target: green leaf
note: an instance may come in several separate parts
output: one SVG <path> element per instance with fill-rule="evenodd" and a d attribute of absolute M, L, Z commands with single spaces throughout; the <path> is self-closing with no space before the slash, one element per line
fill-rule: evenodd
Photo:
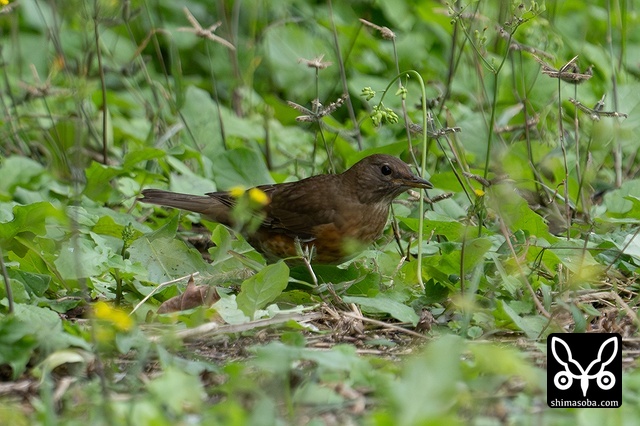
<path fill-rule="evenodd" d="M 44 170 L 42 165 L 26 157 L 20 156 L 12 156 L 3 159 L 2 167 L 0 167 L 0 176 L 3 176 L 0 180 L 0 194 L 11 194 L 17 185 L 24 185 L 30 182 L 35 177 L 41 174 Z"/>
<path fill-rule="evenodd" d="M 74 280 L 100 275 L 108 269 L 107 262 L 111 251 L 106 247 L 97 245 L 93 240 L 85 236 L 80 236 L 72 241 L 68 241 L 62 244 L 59 255 L 54 262 L 54 264 L 63 279 Z"/>
<path fill-rule="evenodd" d="M 32 350 L 38 345 L 32 333 L 32 325 L 20 320 L 14 316 L 7 316 L 0 319 L 0 365 L 9 365 L 12 370 L 12 378 L 15 380 L 24 372 L 32 354 Z"/>
<path fill-rule="evenodd" d="M 123 233 L 126 227 L 122 225 L 117 223 L 112 217 L 108 216 L 101 216 L 95 224 L 90 230 L 96 234 L 110 236 L 118 239 L 122 239 Z M 143 233 L 136 229 L 131 230 L 132 235 L 132 239 L 141 237 Z M 133 224 L 135 221 L 130 222 Z"/>
<path fill-rule="evenodd" d="M 217 186 L 220 190 L 228 190 L 234 187 L 241 186 L 250 187 L 273 182 L 265 163 L 263 155 L 254 150 L 243 148 L 239 148 L 233 150 L 227 151 L 213 159 L 214 173 L 215 179 Z"/>
<path fill-rule="evenodd" d="M 407 147 L 406 142 L 398 142 L 394 143 L 387 143 L 383 145 L 378 147 L 370 148 L 360 151 L 353 151 L 349 154 L 344 156 L 346 160 L 345 163 L 349 167 L 366 157 L 375 154 L 386 154 L 394 156 L 398 156 L 402 153 L 406 151 Z"/>
<path fill-rule="evenodd" d="M 186 145 L 193 146 L 194 142 L 204 155 L 210 158 L 214 158 L 220 154 L 224 153 L 225 149 L 221 134 L 218 107 L 214 102 L 209 93 L 201 89 L 194 86 L 189 86 L 186 91 L 184 98 L 184 104 L 181 109 L 181 113 L 188 132 L 184 131 L 182 133 Z"/>
<path fill-rule="evenodd" d="M 42 377 L 43 374 L 48 374 L 57 368 L 64 365 L 68 368 L 65 370 L 71 372 L 80 368 L 85 372 L 86 364 L 95 359 L 91 353 L 77 349 L 65 349 L 56 351 L 51 354 L 37 366 L 35 375 Z"/>
<path fill-rule="evenodd" d="M 431 304 L 435 303 L 439 303 L 445 301 L 449 296 L 451 289 L 432 278 L 425 282 L 425 303 Z"/>
<path fill-rule="evenodd" d="M 187 276 L 196 272 L 204 272 L 209 269 L 209 265 L 205 263 L 200 254 L 197 250 L 188 248 L 184 242 L 171 238 L 149 238 L 149 236 L 143 236 L 132 243 L 129 249 L 130 256 L 129 259 L 132 263 L 139 263 L 147 269 L 148 275 L 145 279 L 155 283 L 162 283 L 178 277 Z"/>
<path fill-rule="evenodd" d="M 48 289 L 51 282 L 51 277 L 47 275 L 33 273 L 25 271 L 13 269 L 9 269 L 8 272 L 9 277 L 21 282 L 30 295 L 39 297 L 43 296 L 47 289 Z"/>
<path fill-rule="evenodd" d="M 637 203 L 633 203 L 633 198 L 637 198 L 640 197 L 640 179 L 635 179 L 624 182 L 619 188 L 606 192 L 603 199 L 604 204 L 607 208 L 607 213 L 614 217 L 632 217 L 637 219 L 640 218 L 640 209 Z"/>
<path fill-rule="evenodd" d="M 156 240 L 156 239 L 175 238 L 178 226 L 179 214 L 175 214 L 159 228 L 152 232 L 147 234 L 143 237 L 152 242 Z"/>
<path fill-rule="evenodd" d="M 475 268 L 479 262 L 483 261 L 485 255 L 492 245 L 492 241 L 487 238 L 476 238 L 474 239 L 465 241 L 464 250 L 464 255 L 463 259 L 464 263 L 464 271 L 468 272 Z"/>
<path fill-rule="evenodd" d="M 162 375 L 148 383 L 147 388 L 149 391 L 162 405 L 167 407 L 172 414 L 177 415 L 187 412 L 199 412 L 200 407 L 206 394 L 203 388 L 202 382 L 196 376 L 186 373 L 175 367 L 167 367 Z"/>
<path fill-rule="evenodd" d="M 462 396 L 460 382 L 462 374 L 461 361 L 464 341 L 458 337 L 445 335 L 427 345 L 425 351 L 407 360 L 399 380 L 392 382 L 389 387 L 380 389 L 389 405 L 383 409 L 391 414 L 393 421 L 388 424 L 409 425 L 431 425 L 444 424 L 451 425 L 461 424 L 452 417 L 454 407 Z"/>
<path fill-rule="evenodd" d="M 355 303 L 362 307 L 365 310 L 376 312 L 381 312 L 389 314 L 394 318 L 402 322 L 407 322 L 413 324 L 414 326 L 419 322 L 419 317 L 411 307 L 392 299 L 387 295 L 383 293 L 379 293 L 374 297 L 372 298 L 368 297 L 348 296 L 343 297 L 343 301 L 346 303 Z"/>
<path fill-rule="evenodd" d="M 147 147 L 142 149 L 129 152 L 124 156 L 123 169 L 129 170 L 135 165 L 141 162 L 163 157 L 166 155 L 164 151 L 156 148 Z"/>
<path fill-rule="evenodd" d="M 50 218 L 54 218 L 62 222 L 66 219 L 64 213 L 54 207 L 51 203 L 45 202 L 39 202 L 23 206 L 18 205 L 13 208 L 13 218 L 10 222 L 0 223 L 0 243 L 6 244 L 10 247 L 11 240 L 17 235 L 21 233 L 26 233 L 38 235 L 44 235 L 46 232 L 46 219 Z"/>
<path fill-rule="evenodd" d="M 49 266 L 55 270 L 55 266 L 46 262 L 40 254 L 31 250 L 27 250 L 22 253 L 18 254 L 14 252 L 9 252 L 8 255 L 9 260 L 18 263 L 21 270 L 22 270 L 34 273 L 48 275 L 54 274 L 58 271 L 52 271 Z M 33 244 L 26 240 L 17 237 L 16 239 L 19 243 L 23 241 L 26 243 L 25 247 L 33 246 Z"/>
<path fill-rule="evenodd" d="M 43 359 L 54 351 L 71 347 L 78 347 L 83 349 L 90 350 L 90 346 L 84 340 L 69 334 L 63 330 L 61 318 L 56 313 L 49 309 L 30 305 L 15 304 L 15 315 L 0 319 L 0 364 L 9 364 L 13 370 L 14 378 L 18 377 L 24 370 L 27 363 L 33 356 Z M 38 351 L 34 352 L 37 347 Z"/>
<path fill-rule="evenodd" d="M 528 232 L 532 236 L 545 239 L 550 242 L 557 241 L 557 237 L 550 234 L 548 227 L 543 218 L 532 210 L 524 199 L 519 195 L 508 185 L 493 185 L 487 189 L 488 201 L 488 205 L 492 207 L 500 216 L 511 231 L 522 230 Z"/>
<path fill-rule="evenodd" d="M 548 324 L 548 321 L 543 317 L 538 315 L 534 316 L 519 316 L 514 309 L 511 308 L 507 302 L 500 300 L 497 301 L 498 306 L 508 316 L 518 329 L 522 331 L 531 339 L 539 339 L 542 332 Z"/>
<path fill-rule="evenodd" d="M 82 193 L 90 199 L 97 201 L 106 202 L 114 191 L 111 182 L 114 178 L 121 175 L 126 172 L 122 168 L 102 165 L 94 161 L 85 171 L 86 177 L 86 185 Z"/>
<path fill-rule="evenodd" d="M 427 236 L 434 235 L 440 235 L 445 237 L 450 241 L 458 241 L 464 235 L 466 227 L 459 222 L 446 216 L 438 214 L 432 211 L 427 211 L 424 226 L 423 235 Z M 412 231 L 417 232 L 419 228 L 419 220 L 416 218 L 410 218 L 398 217 L 397 219 L 404 224 L 409 227 Z"/>
<path fill-rule="evenodd" d="M 595 260 L 591 253 L 585 249 L 584 242 L 576 240 L 564 241 L 553 244 L 549 250 L 556 255 L 563 265 L 578 276 L 573 279 L 577 282 L 584 281 L 597 280 L 601 276 L 604 266 Z"/>
<path fill-rule="evenodd" d="M 537 379 L 536 370 L 526 361 L 526 357 L 520 352 L 513 347 L 482 342 L 468 345 L 468 348 L 473 355 L 473 363 L 468 366 L 480 374 L 485 375 L 495 374 L 505 376 L 515 376 L 534 386 Z"/>
<path fill-rule="evenodd" d="M 257 310 L 262 308 L 277 298 L 287 286 L 289 275 L 289 268 L 282 260 L 276 263 L 266 266 L 261 271 L 244 281 L 241 286 L 241 290 L 237 297 L 237 303 L 239 308 L 247 315 L 252 318 Z"/>

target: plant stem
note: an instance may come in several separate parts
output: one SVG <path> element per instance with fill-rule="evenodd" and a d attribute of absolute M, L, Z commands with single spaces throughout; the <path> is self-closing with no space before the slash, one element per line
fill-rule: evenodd
<path fill-rule="evenodd" d="M 416 70 L 410 70 L 398 74 L 391 80 L 381 96 L 380 106 L 384 98 L 393 84 L 404 75 L 413 74 L 417 79 L 421 90 L 422 102 L 422 123 L 423 127 L 422 132 L 423 139 L 422 144 L 422 152 L 421 163 L 419 173 L 422 177 L 426 168 L 426 163 L 428 140 L 428 121 L 426 97 L 426 90 L 424 82 L 421 75 Z M 419 216 L 418 237 L 417 272 L 418 282 L 421 288 L 424 289 L 424 285 L 422 277 L 422 250 L 424 223 L 424 191 L 420 191 L 419 204 L 420 218 Z"/>

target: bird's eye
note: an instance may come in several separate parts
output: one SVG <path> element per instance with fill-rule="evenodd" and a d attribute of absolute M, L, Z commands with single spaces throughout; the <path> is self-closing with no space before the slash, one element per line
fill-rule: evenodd
<path fill-rule="evenodd" d="M 381 173 L 386 176 L 390 175 L 392 172 L 392 170 L 390 166 L 386 164 L 383 164 L 381 168 Z"/>

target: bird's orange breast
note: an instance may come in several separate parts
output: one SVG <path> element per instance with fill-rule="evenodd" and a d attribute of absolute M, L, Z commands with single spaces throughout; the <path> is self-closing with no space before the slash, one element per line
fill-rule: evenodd
<path fill-rule="evenodd" d="M 295 244 L 298 244 L 303 251 L 313 255 L 312 259 L 314 263 L 327 264 L 337 264 L 348 260 L 364 249 L 379 237 L 383 230 L 388 218 L 388 208 L 381 209 L 374 208 L 366 210 L 354 211 L 333 222 L 313 226 L 309 233 L 312 237 L 296 241 L 296 237 L 285 233 L 276 233 L 268 229 L 261 229 L 248 237 L 249 243 L 255 247 L 269 260 L 275 260 L 283 258 L 294 258 L 300 256 Z"/>

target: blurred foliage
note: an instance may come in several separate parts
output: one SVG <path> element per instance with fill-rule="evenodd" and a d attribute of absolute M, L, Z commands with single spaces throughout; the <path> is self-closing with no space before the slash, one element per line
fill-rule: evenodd
<path fill-rule="evenodd" d="M 618 424 L 637 417 L 638 369 L 625 372 L 623 407 L 610 416 L 598 410 L 546 409 L 544 370 L 533 360 L 549 332 L 592 330 L 605 319 L 605 307 L 617 305 L 610 331 L 626 330 L 625 318 L 632 317 L 632 334 L 638 325 L 636 302 L 640 247 L 636 240 L 640 209 L 638 142 L 640 135 L 639 32 L 633 30 L 640 20 L 635 2 L 400 1 L 387 2 L 233 1 L 18 1 L 0 5 L 1 58 L 0 99 L 0 256 L 6 271 L 0 291 L 0 379 L 37 379 L 37 396 L 17 415 L 13 398 L 0 395 L 0 423 L 174 424 L 178 423 L 279 424 L 328 421 L 379 424 L 492 424 L 497 423 Z M 314 268 L 315 276 L 281 263 L 269 265 L 243 239 L 221 225 L 136 202 L 142 188 L 155 187 L 197 194 L 343 171 L 363 156 L 378 152 L 390 153 L 418 166 L 422 153 L 428 154 L 424 173 L 433 183 L 420 239 L 419 208 L 406 194 L 394 207 L 398 242 L 390 226 L 376 245 L 345 265 Z M 251 361 L 212 361 L 189 352 L 172 333 L 220 319 L 232 325 L 316 308 L 325 301 L 356 306 L 369 318 L 416 326 L 427 313 L 434 318 L 428 344 L 403 361 L 358 355 L 354 345 L 339 345 L 321 352 L 309 346 L 301 325 L 291 321 L 278 332 L 281 341 L 253 347 Z M 182 291 L 190 275 L 197 273 L 198 283 L 218 286 L 222 297 L 213 307 L 157 316 L 156 307 Z M 487 339 L 514 333 L 535 346 L 529 353 Z M 602 291 L 624 299 L 625 307 L 585 296 Z M 203 227 L 210 232 L 213 246 L 198 250 L 196 243 Z M 584 76 L 577 85 L 552 77 L 562 71 Z M 66 391 L 58 386 L 63 375 L 74 378 Z M 415 73 L 423 77 L 427 99 L 423 99 Z M 429 121 L 423 122 L 422 100 L 428 105 Z M 422 252 L 421 267 L 412 259 Z"/>

